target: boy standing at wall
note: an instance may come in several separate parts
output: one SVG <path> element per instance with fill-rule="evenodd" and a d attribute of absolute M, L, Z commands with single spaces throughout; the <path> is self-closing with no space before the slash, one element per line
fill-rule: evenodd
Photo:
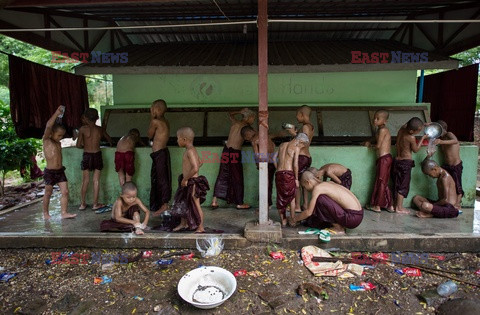
<path fill-rule="evenodd" d="M 397 134 L 396 143 L 396 157 L 393 163 L 393 170 L 392 172 L 394 188 L 393 188 L 395 200 L 395 212 L 402 214 L 409 214 L 409 211 L 403 207 L 403 201 L 408 195 L 410 186 L 411 170 L 415 165 L 415 164 L 412 158 L 412 152 L 416 153 L 420 150 L 423 140 L 427 138 L 427 134 L 423 136 L 417 144 L 415 135 L 421 132 L 424 124 L 418 117 L 415 117 L 410 119 L 407 123 L 400 128 Z"/>
<path fill-rule="evenodd" d="M 242 128 L 253 123 L 255 119 L 255 112 L 245 108 L 238 112 L 230 112 L 229 117 L 232 124 L 230 129 L 228 138 L 222 152 L 222 157 L 220 164 L 219 173 L 215 184 L 214 193 L 211 206 L 213 209 L 218 208 L 217 198 L 225 200 L 230 204 L 236 204 L 236 209 L 247 209 L 251 208 L 249 204 L 244 204 L 244 191 L 243 168 L 241 161 L 241 148 L 244 140 L 240 132 Z M 235 117 L 236 114 L 242 114 L 242 119 L 238 121 Z"/>
<path fill-rule="evenodd" d="M 43 198 L 43 215 L 45 220 L 49 220 L 51 217 L 49 214 L 49 208 L 50 198 L 53 192 L 53 186 L 58 183 L 61 193 L 61 215 L 62 219 L 74 218 L 77 214 L 71 214 L 67 212 L 68 202 L 68 183 L 64 172 L 65 168 L 62 163 L 62 150 L 60 141 L 63 137 L 65 133 L 65 128 L 61 125 L 55 123 L 55 121 L 59 115 L 63 114 L 63 109 L 61 105 L 47 122 L 43 137 L 43 150 L 46 161 L 46 167 L 44 171 L 45 190 Z"/>
<path fill-rule="evenodd" d="M 184 127 L 177 130 L 177 142 L 180 147 L 186 149 L 182 158 L 182 173 L 178 179 L 179 184 L 178 189 L 175 195 L 171 213 L 173 217 L 180 217 L 180 224 L 172 230 L 179 231 L 184 229 L 193 230 L 197 233 L 204 233 L 204 217 L 201 205 L 205 200 L 207 192 L 210 188 L 207 180 L 205 176 L 199 175 L 199 171 L 201 164 L 197 151 L 193 145 L 194 137 L 194 131 L 189 127 Z"/>
<path fill-rule="evenodd" d="M 389 130 L 386 125 L 390 114 L 385 110 L 379 110 L 375 112 L 374 119 L 374 126 L 377 128 L 375 136 L 375 144 L 371 146 L 375 147 L 377 156 L 376 167 L 376 176 L 373 191 L 368 209 L 375 212 L 381 212 L 382 207 L 389 212 L 394 212 L 393 203 L 390 189 L 388 185 L 393 158 L 391 154 L 391 135 Z M 367 141 L 364 145 L 368 147 L 372 144 Z"/>
<path fill-rule="evenodd" d="M 434 144 L 441 146 L 444 157 L 445 164 L 441 167 L 444 169 L 451 175 L 454 181 L 456 186 L 457 200 L 454 206 L 459 209 L 461 208 L 461 201 L 464 194 L 462 187 L 462 174 L 463 168 L 462 161 L 460 157 L 460 145 L 458 140 L 456 136 L 451 132 L 447 132 L 447 124 L 442 120 L 436 121 L 441 125 L 443 130 L 442 134 L 439 139 L 434 140 Z"/>
<path fill-rule="evenodd" d="M 304 105 L 297 109 L 296 116 L 297 121 L 302 124 L 301 130 L 299 132 L 303 133 L 307 135 L 310 143 L 311 143 L 314 133 L 314 127 L 310 120 L 311 109 L 308 105 Z M 302 175 L 312 164 L 312 159 L 309 150 L 309 146 L 304 146 L 300 152 L 298 164 L 299 168 L 299 179 Z M 301 207 L 300 205 L 302 192 L 303 190 L 304 205 L 304 209 L 308 203 L 308 192 L 301 187 L 299 187 L 296 193 L 296 197 L 295 198 L 296 202 L 295 209 L 296 212 L 301 212 Z M 297 131 L 293 129 L 287 129 L 288 132 L 294 136 L 297 134 Z"/>
<path fill-rule="evenodd" d="M 118 141 L 115 154 L 115 169 L 118 174 L 120 186 L 122 186 L 127 182 L 131 181 L 135 171 L 135 154 L 134 150 L 137 143 L 142 143 L 140 138 L 140 134 L 139 130 L 134 128 L 129 131 L 127 135 L 124 136 Z"/>
<path fill-rule="evenodd" d="M 105 138 L 112 147 L 112 141 L 110 137 L 103 128 L 96 125 L 96 122 L 99 118 L 97 109 L 92 108 L 88 108 L 84 114 L 86 124 L 80 128 L 76 145 L 77 148 L 83 148 L 84 152 L 81 164 L 82 174 L 81 201 L 79 210 L 85 210 L 87 206 L 86 203 L 86 195 L 90 179 L 90 172 L 93 171 L 93 202 L 92 209 L 96 210 L 106 206 L 98 203 L 101 170 L 103 169 L 103 164 L 102 153 L 100 149 L 100 142 L 102 138 Z"/>
<path fill-rule="evenodd" d="M 276 206 L 280 216 L 282 228 L 287 225 L 286 209 L 290 204 L 290 215 L 292 218 L 295 214 L 295 196 L 299 186 L 299 158 L 300 152 L 304 147 L 309 145 L 309 140 L 307 135 L 303 133 L 299 133 L 294 139 L 289 142 L 282 143 L 279 148 L 278 159 L 278 168 L 275 176 L 275 180 L 277 192 Z"/>
<path fill-rule="evenodd" d="M 167 143 L 169 138 L 169 123 L 164 116 L 168 106 L 164 100 L 159 99 L 154 101 L 151 106 L 151 120 L 148 132 L 148 137 L 153 140 L 151 159 L 152 157 L 151 180 L 150 203 L 150 209 L 153 213 L 153 216 L 158 216 L 168 208 L 168 203 L 171 198 L 172 189 L 171 180 L 171 163 L 169 151 L 167 147 Z"/>

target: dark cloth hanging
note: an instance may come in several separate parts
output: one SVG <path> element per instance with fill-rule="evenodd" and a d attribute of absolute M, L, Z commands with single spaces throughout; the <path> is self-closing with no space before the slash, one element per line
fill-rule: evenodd
<path fill-rule="evenodd" d="M 477 87 L 479 64 L 474 64 L 462 68 L 430 75 L 425 76 L 424 83 L 424 93 L 423 102 L 431 103 L 431 121 L 443 120 L 447 123 L 449 131 L 455 134 L 460 141 L 473 141 L 474 115 L 476 105 Z"/>
<path fill-rule="evenodd" d="M 67 135 L 72 135 L 72 130 L 81 126 L 81 116 L 85 110 L 89 107 L 87 87 L 85 77 L 76 75 L 37 64 L 15 56 L 9 55 L 9 79 L 11 115 L 17 134 L 20 138 L 26 138 L 30 137 L 41 138 L 43 135 L 46 123 L 58 107 L 63 104 L 66 108 L 65 113 L 62 119 L 62 124 L 67 128 Z"/>

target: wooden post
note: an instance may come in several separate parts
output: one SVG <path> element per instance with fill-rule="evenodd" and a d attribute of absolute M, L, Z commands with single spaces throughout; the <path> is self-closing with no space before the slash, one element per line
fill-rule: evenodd
<path fill-rule="evenodd" d="M 257 19 L 258 31 L 258 82 L 259 104 L 259 115 L 258 119 L 259 123 L 259 144 L 260 154 L 265 157 L 267 156 L 268 148 L 268 86 L 267 81 L 268 67 L 268 7 L 267 0 L 258 0 L 258 15 Z M 268 214 L 268 160 L 266 159 L 259 163 L 259 224 L 264 225 L 269 223 Z"/>

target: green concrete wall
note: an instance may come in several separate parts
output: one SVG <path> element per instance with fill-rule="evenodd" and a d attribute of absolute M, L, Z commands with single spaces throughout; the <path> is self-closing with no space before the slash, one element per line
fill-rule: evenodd
<path fill-rule="evenodd" d="M 268 78 L 269 98 L 269 106 L 304 104 L 341 103 L 415 103 L 416 87 L 416 70 L 401 71 L 349 72 L 325 73 L 270 74 Z M 233 105 L 237 106 L 258 104 L 258 74 L 208 74 L 198 75 L 190 74 L 140 75 L 113 75 L 114 105 L 134 105 L 143 106 L 150 105 L 153 100 L 160 98 L 165 99 L 170 107 L 198 106 L 200 104 L 206 106 Z"/>
<path fill-rule="evenodd" d="M 351 169 L 353 178 L 352 190 L 364 206 L 369 201 L 375 174 L 375 154 L 374 150 L 359 146 L 319 146 L 310 148 L 313 160 L 313 166 L 319 167 L 325 164 L 334 162 L 342 164 Z M 467 207 L 473 207 L 475 198 L 476 182 L 476 172 L 467 170 L 477 170 L 478 147 L 473 145 L 462 145 L 460 154 L 464 164 L 463 183 L 465 194 L 463 205 Z M 112 203 L 119 194 L 120 190 L 117 175 L 114 169 L 114 148 L 103 148 L 104 167 L 101 178 L 101 188 L 100 201 Z M 80 163 L 82 155 L 82 150 L 75 148 L 64 148 L 63 153 L 63 158 L 67 167 L 66 173 L 69 180 L 70 198 L 70 204 L 78 205 L 80 201 L 80 194 L 81 176 Z M 148 154 L 152 153 L 150 148 L 137 148 L 136 153 L 136 172 L 133 178 L 139 188 L 139 196 L 144 203 L 149 204 L 151 158 Z M 410 193 L 404 205 L 410 205 L 411 198 L 416 194 L 420 194 L 432 199 L 437 198 L 435 180 L 424 175 L 419 168 L 421 161 L 425 156 L 425 149 L 414 155 L 416 166 L 412 172 L 412 179 Z M 258 205 L 258 172 L 254 164 L 248 162 L 244 167 L 245 189 L 245 201 L 253 205 Z M 202 166 L 200 173 L 206 176 L 211 187 L 204 205 L 209 205 L 213 194 L 213 188 L 218 172 L 218 164 L 207 163 Z M 181 155 L 184 149 L 173 146 L 170 150 L 172 161 L 173 191 L 177 189 L 177 178 L 181 171 Z M 198 154 L 201 156 L 203 150 L 221 154 L 221 147 L 197 147 Z M 88 202 L 91 205 L 91 189 L 90 187 Z M 244 150 L 251 151 L 251 147 L 245 145 Z M 439 158 L 440 154 L 436 153 L 435 158 Z M 274 189 L 274 203 L 276 194 Z"/>

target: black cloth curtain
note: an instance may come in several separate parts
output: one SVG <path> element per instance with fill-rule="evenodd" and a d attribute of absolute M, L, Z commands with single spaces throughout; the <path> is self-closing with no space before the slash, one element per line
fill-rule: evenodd
<path fill-rule="evenodd" d="M 431 103 L 431 121 L 443 120 L 447 123 L 449 131 L 455 134 L 460 141 L 473 141 L 474 121 L 474 116 L 476 104 L 478 73 L 479 65 L 475 64 L 458 69 L 425 76 L 424 85 L 424 93 L 423 102 Z"/>
<path fill-rule="evenodd" d="M 17 134 L 20 138 L 29 138 L 27 137 L 42 138 L 46 123 L 51 116 L 60 105 L 64 105 L 66 107 L 64 116 L 61 123 L 66 127 L 68 136 L 72 134 L 72 129 L 77 128 L 81 125 L 81 116 L 85 110 L 89 107 L 86 81 L 84 77 L 58 70 L 34 63 L 24 59 L 9 55 L 9 78 L 10 100 L 11 115 Z"/>

